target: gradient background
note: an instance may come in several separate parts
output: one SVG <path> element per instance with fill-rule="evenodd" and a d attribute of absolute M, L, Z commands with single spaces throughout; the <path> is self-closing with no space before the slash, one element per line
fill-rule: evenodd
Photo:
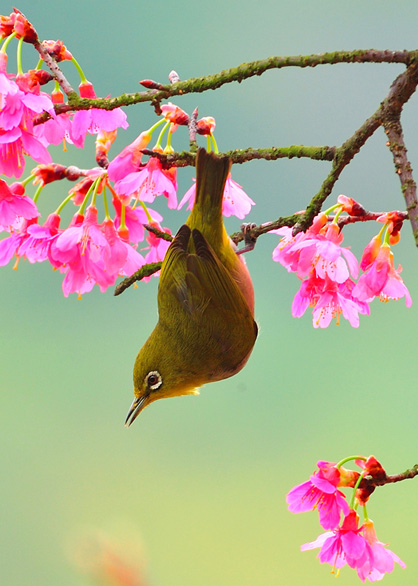
<path fill-rule="evenodd" d="M 290 316 L 290 305 L 299 283 L 270 258 L 277 236 L 263 236 L 247 259 L 253 278 L 260 335 L 248 366 L 236 376 L 203 389 L 200 398 L 187 397 L 153 404 L 128 431 L 122 425 L 132 398 L 132 365 L 137 352 L 155 324 L 157 278 L 114 299 L 111 291 L 63 299 L 60 275 L 43 266 L 21 262 L 17 272 L 6 266 L 1 272 L 1 465 L 0 581 L 7 586 L 85 585 L 95 583 L 80 569 L 97 534 L 135 558 L 139 546 L 149 584 L 169 586 L 207 585 L 246 586 L 276 584 L 321 586 L 331 579 L 328 565 L 320 565 L 313 552 L 299 553 L 300 544 L 314 539 L 321 531 L 315 514 L 293 515 L 286 510 L 285 494 L 292 486 L 307 479 L 318 459 L 336 461 L 351 454 L 374 454 L 391 474 L 402 471 L 417 462 L 416 328 L 418 307 L 417 253 L 407 224 L 394 251 L 415 304 L 407 310 L 403 301 L 372 304 L 370 319 L 362 317 L 360 329 L 354 330 L 344 321 L 323 331 L 313 330 L 310 312 L 298 321 Z M 166 83 L 171 68 L 185 80 L 272 55 L 306 54 L 341 49 L 417 49 L 418 7 L 413 0 L 395 3 L 384 0 L 261 1 L 153 2 L 121 0 L 117 3 L 84 1 L 41 3 L 36 10 L 31 0 L 21 0 L 17 6 L 32 20 L 41 38 L 61 38 L 75 55 L 100 96 L 137 91 L 139 78 L 151 78 Z M 375 111 L 402 66 L 365 64 L 271 71 L 256 79 L 222 87 L 219 91 L 172 100 L 189 112 L 198 105 L 200 115 L 213 115 L 217 122 L 216 135 L 220 149 L 299 144 L 341 144 Z M 233 168 L 233 175 L 257 203 L 247 221 L 264 222 L 302 208 L 319 188 L 331 164 L 306 160 L 255 162 Z M 376 490 L 367 508 L 380 536 L 409 566 L 385 577 L 385 585 L 418 584 L 416 480 Z M 333 193 L 352 196 L 374 211 L 405 207 L 383 131 L 378 131 L 342 175 Z M 127 109 L 131 128 L 120 133 L 113 154 L 156 120 L 151 107 L 146 104 Z M 416 94 L 405 108 L 403 119 L 407 145 L 413 168 L 418 168 L 418 102 Z M 95 165 L 92 139 L 84 151 L 55 149 L 55 161 L 88 167 Z M 358 254 L 376 231 L 376 225 L 346 228 L 346 243 Z M 69 184 L 46 189 L 40 199 L 45 214 L 57 206 Z M 174 232 L 187 215 L 168 213 L 163 200 L 156 205 Z M 189 187 L 193 169 L 179 170 L 179 196 Z M 342 586 L 360 583 L 354 571 L 344 568 L 338 582 Z M 185 132 L 180 130 L 172 139 L 176 149 L 187 147 Z M 33 67 L 35 58 L 26 47 L 24 66 Z M 232 218 L 227 227 L 230 232 L 238 230 L 239 221 Z M 63 69 L 78 83 L 68 63 Z M 12 8 L 3 3 L 2 12 L 8 14 Z"/>

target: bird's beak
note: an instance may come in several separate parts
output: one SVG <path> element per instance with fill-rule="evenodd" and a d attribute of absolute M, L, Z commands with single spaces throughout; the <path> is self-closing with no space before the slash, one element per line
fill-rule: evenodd
<path fill-rule="evenodd" d="M 132 424 L 137 417 L 146 405 L 147 394 L 142 396 L 134 399 L 133 403 L 132 403 L 125 421 L 125 426 L 128 427 Z"/>

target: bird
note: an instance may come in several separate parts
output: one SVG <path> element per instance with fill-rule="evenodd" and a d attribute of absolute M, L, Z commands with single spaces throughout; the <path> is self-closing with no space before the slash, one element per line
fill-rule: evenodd
<path fill-rule="evenodd" d="M 231 161 L 226 155 L 221 156 L 201 148 L 196 153 L 196 193 L 193 208 L 185 224 L 181 226 L 166 252 L 161 268 L 158 292 L 158 323 L 136 357 L 133 373 L 134 399 L 124 423 L 128 428 L 147 405 L 158 399 L 199 393 L 199 388 L 207 383 L 222 380 L 232 376 L 242 369 L 250 356 L 257 337 L 258 329 L 254 317 L 254 294 L 251 279 L 244 260 L 235 252 L 235 247 L 227 234 L 222 217 L 222 206 L 225 183 L 230 173 Z"/>

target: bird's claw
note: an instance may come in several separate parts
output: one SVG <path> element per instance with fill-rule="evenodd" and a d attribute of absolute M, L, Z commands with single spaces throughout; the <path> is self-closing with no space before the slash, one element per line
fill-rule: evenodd
<path fill-rule="evenodd" d="M 255 245 L 258 237 L 251 233 L 256 227 L 256 223 L 243 223 L 241 226 L 241 231 L 243 235 L 244 239 L 244 248 L 241 249 L 235 252 L 238 255 L 254 250 Z"/>

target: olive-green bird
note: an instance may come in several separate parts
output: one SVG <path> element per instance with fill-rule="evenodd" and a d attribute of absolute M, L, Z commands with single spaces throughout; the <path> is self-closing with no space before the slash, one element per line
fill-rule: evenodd
<path fill-rule="evenodd" d="M 167 251 L 162 265 L 158 293 L 159 320 L 155 328 L 136 358 L 133 375 L 135 397 L 126 420 L 126 425 L 130 425 L 147 405 L 158 399 L 198 393 L 198 388 L 209 382 L 225 379 L 237 373 L 245 365 L 253 348 L 257 335 L 257 326 L 253 318 L 254 308 L 254 296 L 250 276 L 243 260 L 236 253 L 224 227 L 222 216 L 223 191 L 231 166 L 230 159 L 199 149 L 196 160 L 196 195 L 193 209 L 186 223 L 179 230 Z"/>

